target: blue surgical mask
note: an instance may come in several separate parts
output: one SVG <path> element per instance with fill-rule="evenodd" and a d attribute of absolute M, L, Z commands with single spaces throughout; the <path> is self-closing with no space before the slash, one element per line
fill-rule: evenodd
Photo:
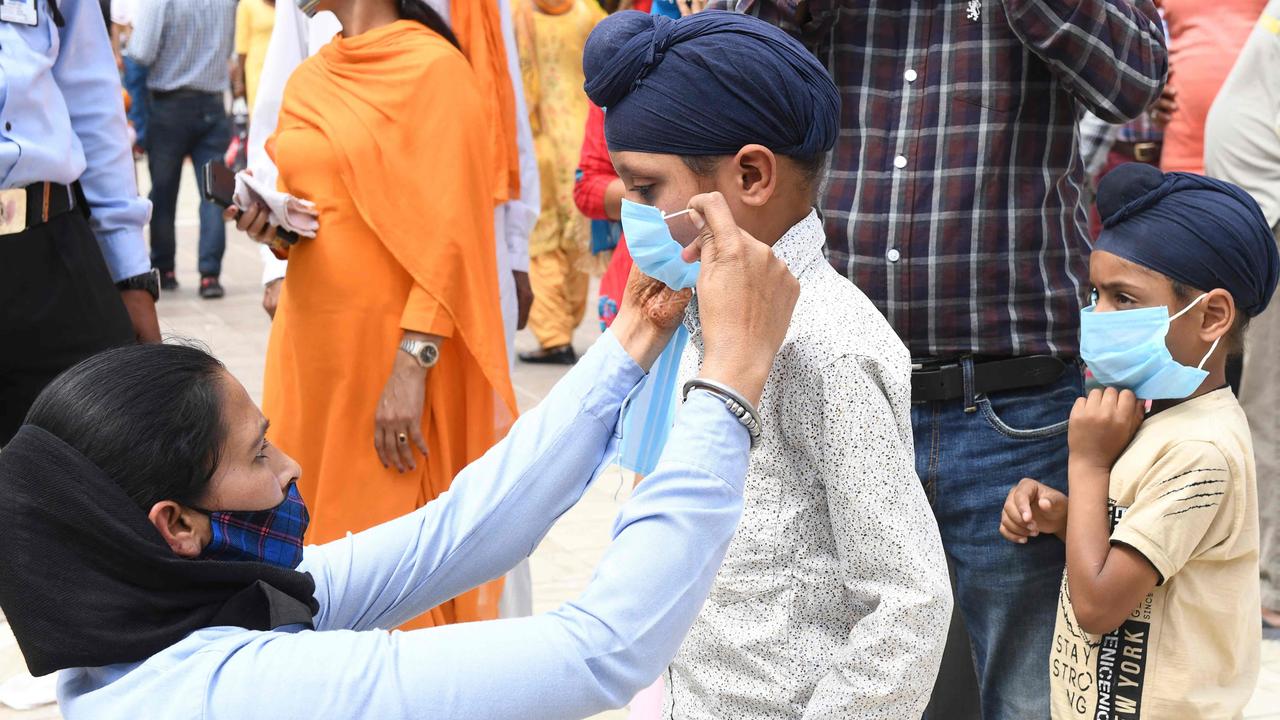
<path fill-rule="evenodd" d="M 320 1 L 321 0 L 295 0 L 298 8 L 308 17 L 314 17 L 317 13 L 317 7 Z"/>
<path fill-rule="evenodd" d="M 700 262 L 688 263 L 681 258 L 683 248 L 673 237 L 666 221 L 687 211 L 666 216 L 656 207 L 641 204 L 622 199 L 621 220 L 628 250 L 636 264 L 643 273 L 662 282 L 672 289 L 679 290 L 694 287 L 700 270 Z"/>
<path fill-rule="evenodd" d="M 1163 306 L 1111 312 L 1095 312 L 1096 304 L 1081 310 L 1081 356 L 1098 382 L 1107 387 L 1132 390 L 1138 398 L 1145 400 L 1180 399 L 1188 397 L 1200 387 L 1209 373 L 1202 368 L 1216 349 L 1221 338 L 1215 341 L 1198 366 L 1194 368 L 1180 364 L 1173 359 L 1165 341 L 1171 321 L 1185 314 L 1206 296 L 1201 295 L 1173 316 L 1169 316 L 1167 307 Z"/>
<path fill-rule="evenodd" d="M 209 515 L 213 539 L 201 550 L 200 559 L 232 561 L 256 561 L 293 569 L 302 561 L 303 538 L 309 522 L 309 514 L 295 484 L 290 484 L 285 499 L 276 507 L 260 511 L 210 511 L 192 507 Z"/>

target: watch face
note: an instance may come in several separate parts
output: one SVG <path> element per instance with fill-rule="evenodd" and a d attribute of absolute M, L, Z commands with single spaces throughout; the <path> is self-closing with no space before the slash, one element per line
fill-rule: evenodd
<path fill-rule="evenodd" d="M 434 365 L 438 361 L 439 353 L 438 347 L 433 344 L 426 344 L 421 350 L 419 354 L 420 359 L 423 365 L 428 366 Z"/>

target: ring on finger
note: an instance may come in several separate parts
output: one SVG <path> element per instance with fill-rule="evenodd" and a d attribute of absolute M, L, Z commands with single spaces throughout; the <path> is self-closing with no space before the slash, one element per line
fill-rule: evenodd
<path fill-rule="evenodd" d="M 408 436 L 406 432 L 401 432 L 396 435 L 397 441 L 400 444 L 407 444 L 408 440 Z"/>

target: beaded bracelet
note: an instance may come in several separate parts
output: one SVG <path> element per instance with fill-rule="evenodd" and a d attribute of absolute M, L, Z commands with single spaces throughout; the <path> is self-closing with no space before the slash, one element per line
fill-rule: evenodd
<path fill-rule="evenodd" d="M 724 384 L 711 380 L 699 378 L 694 378 L 685 383 L 681 399 L 686 400 L 691 390 L 696 389 L 702 389 L 714 395 L 724 402 L 726 409 L 730 411 L 748 431 L 753 448 L 761 436 L 762 428 L 762 422 L 758 410 L 748 401 L 736 391 Z"/>

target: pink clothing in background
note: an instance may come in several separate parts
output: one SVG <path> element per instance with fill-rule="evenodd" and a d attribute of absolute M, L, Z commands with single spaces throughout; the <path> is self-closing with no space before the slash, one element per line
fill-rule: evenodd
<path fill-rule="evenodd" d="M 1178 109 L 1164 133 L 1161 167 L 1164 171 L 1204 172 L 1204 126 L 1209 109 L 1268 0 L 1164 0 L 1163 7 L 1170 39 L 1170 84 L 1177 89 Z"/>

